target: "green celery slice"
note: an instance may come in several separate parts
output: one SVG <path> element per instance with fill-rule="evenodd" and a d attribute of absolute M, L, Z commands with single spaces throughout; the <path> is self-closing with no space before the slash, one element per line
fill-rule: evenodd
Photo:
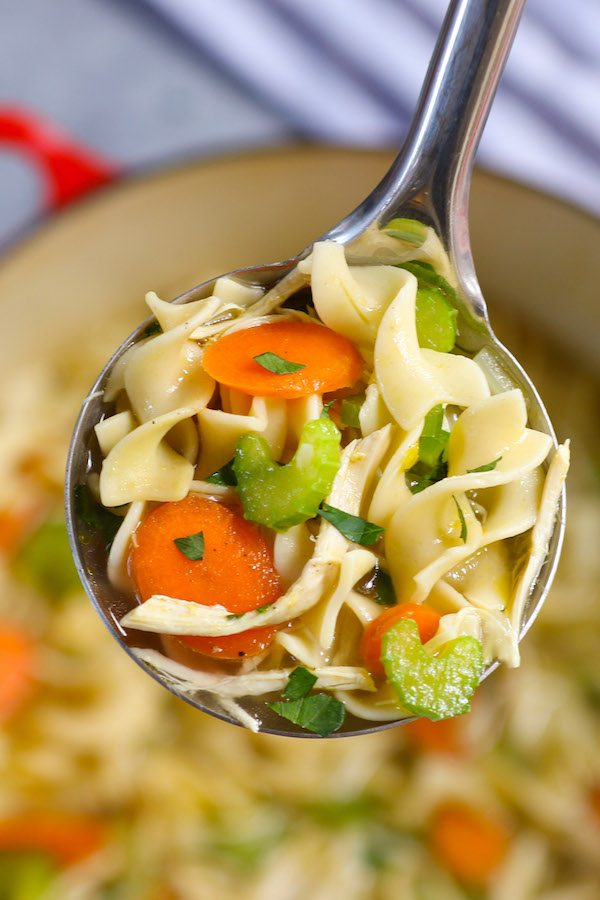
<path fill-rule="evenodd" d="M 19 550 L 14 560 L 15 571 L 18 577 L 31 584 L 51 601 L 61 600 L 64 596 L 80 588 L 80 581 L 73 561 L 65 521 L 61 518 L 50 518 L 38 527 Z"/>
<path fill-rule="evenodd" d="M 330 490 L 340 462 L 340 433 L 328 416 L 306 423 L 302 431 L 297 451 L 292 460 L 286 465 L 279 465 L 274 459 L 265 439 L 254 433 L 243 435 L 237 442 L 233 468 L 238 484 L 238 493 L 242 501 L 245 517 L 249 520 L 282 531 L 316 516 L 319 506 Z"/>
<path fill-rule="evenodd" d="M 397 266 L 414 274 L 418 282 L 416 305 L 416 320 L 419 345 L 423 348 L 432 349 L 442 352 L 450 352 L 454 347 L 456 341 L 458 296 L 453 287 L 427 263 L 420 261 L 408 261 Z"/>
<path fill-rule="evenodd" d="M 469 711 L 471 699 L 479 683 L 479 677 L 483 668 L 483 655 L 481 642 L 471 636 L 461 636 L 449 641 L 441 655 L 437 657 L 431 656 L 422 645 L 417 624 L 410 619 L 404 619 L 392 626 L 383 636 L 381 658 L 388 681 L 395 689 L 401 705 L 415 715 L 428 718 L 433 721 L 460 715 Z"/>
<path fill-rule="evenodd" d="M 399 239 L 416 247 L 421 247 L 427 236 L 427 226 L 417 220 L 406 218 L 394 218 L 379 229 L 389 236 Z"/>
<path fill-rule="evenodd" d="M 439 352 L 450 352 L 455 346 L 457 326 L 457 311 L 441 291 L 435 288 L 418 288 L 416 300 L 416 323 L 418 343 L 421 348 L 435 350 Z"/>
<path fill-rule="evenodd" d="M 441 459 L 445 454 L 449 437 L 449 433 L 442 428 L 444 411 L 444 407 L 440 404 L 432 408 L 425 417 L 424 424 L 419 443 L 419 459 L 422 464 L 433 467 L 438 465 Z"/>

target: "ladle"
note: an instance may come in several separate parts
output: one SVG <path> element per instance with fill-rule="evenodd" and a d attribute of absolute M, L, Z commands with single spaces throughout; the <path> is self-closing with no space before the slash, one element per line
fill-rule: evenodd
<path fill-rule="evenodd" d="M 521 387 L 527 402 L 531 427 L 548 433 L 557 445 L 552 426 L 536 390 L 519 364 L 498 341 L 490 328 L 486 306 L 476 278 L 469 242 L 468 203 L 472 167 L 476 148 L 524 6 L 524 0 L 451 0 L 432 58 L 415 114 L 402 150 L 385 176 L 361 205 L 323 236 L 347 245 L 371 226 L 378 226 L 396 217 L 414 217 L 434 228 L 448 252 L 465 306 L 460 325 L 460 348 L 471 355 L 486 346 L 499 371 Z M 142 666 L 131 650 L 136 647 L 160 647 L 158 636 L 140 632 L 125 632 L 118 622 L 131 606 L 132 599 L 114 589 L 106 575 L 106 553 L 101 537 L 81 540 L 87 529 L 75 502 L 76 488 L 84 483 L 98 462 L 93 427 L 103 417 L 102 390 L 114 365 L 143 332 L 145 322 L 117 351 L 98 378 L 83 406 L 73 435 L 66 476 L 67 523 L 74 557 L 83 583 L 97 611 L 122 647 Z M 531 625 L 540 610 L 554 576 L 564 533 L 565 499 L 563 492 L 548 554 L 532 589 L 522 626 L 521 638 Z M 242 697 L 242 706 L 259 720 L 261 731 L 288 736 L 315 737 L 271 712 L 263 701 Z M 237 279 L 269 288 L 283 277 L 311 250 L 309 246 L 293 260 L 230 273 Z M 169 683 L 152 669 L 143 666 L 150 674 L 176 694 L 199 709 L 231 722 L 237 721 L 221 709 L 210 694 L 186 690 Z M 365 721 L 348 716 L 343 726 L 333 736 L 368 733 L 397 724 Z M 189 290 L 175 301 L 182 304 L 209 295 L 213 281 Z M 498 664 L 492 664 L 483 675 L 489 674 Z M 399 54 L 403 50 L 399 35 Z"/>

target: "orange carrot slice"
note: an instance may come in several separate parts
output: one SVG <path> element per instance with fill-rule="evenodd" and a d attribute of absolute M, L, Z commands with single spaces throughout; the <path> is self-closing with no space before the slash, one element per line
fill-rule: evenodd
<path fill-rule="evenodd" d="M 506 855 L 509 844 L 509 835 L 503 824 L 495 818 L 463 803 L 452 802 L 444 805 L 436 811 L 430 824 L 429 840 L 433 851 L 441 863 L 464 885 L 474 888 L 483 888 Z"/>
<path fill-rule="evenodd" d="M 61 812 L 39 812 L 35 811 L 0 818 L 0 852 L 38 852 L 45 853 L 60 866 L 66 866 L 77 862 L 89 856 L 106 843 L 105 831 L 100 822 L 93 818 L 81 815 L 74 815 Z"/>
<path fill-rule="evenodd" d="M 136 533 L 130 557 L 131 573 L 143 601 L 155 594 L 161 594 L 209 606 L 221 604 L 233 615 L 251 611 L 274 602 L 282 593 L 280 578 L 274 566 L 272 552 L 261 531 L 232 508 L 213 500 L 189 495 L 185 500 L 158 505 L 146 516 Z M 266 627 L 218 638 L 189 636 L 178 636 L 185 644 L 202 653 L 224 659 L 232 659 L 261 652 L 271 641 L 277 629 Z M 201 533 L 204 541 L 203 559 L 190 560 L 175 543 L 176 539 Z"/>
<path fill-rule="evenodd" d="M 427 752 L 454 755 L 460 755 L 464 748 L 461 738 L 460 721 L 456 718 L 451 718 L 433 721 L 425 717 L 421 717 L 403 726 L 402 733 L 406 738 L 409 745 L 419 752 Z"/>
<path fill-rule="evenodd" d="M 34 526 L 39 516 L 40 510 L 39 505 L 31 504 L 27 506 L 18 506 L 0 511 L 0 551 L 11 556 Z"/>
<path fill-rule="evenodd" d="M 36 657 L 35 644 L 30 635 L 17 625 L 5 622 L 0 625 L 0 722 L 4 721 L 21 708 L 31 693 L 32 687 L 32 676 L 35 665 Z"/>
<path fill-rule="evenodd" d="M 295 398 L 352 386 L 360 377 L 363 367 L 362 359 L 358 351 L 348 339 L 324 326 L 295 320 L 282 320 L 238 330 L 219 339 L 207 348 L 203 358 L 204 369 L 218 382 L 250 395 Z M 287 374 L 277 374 L 263 367 L 254 357 L 270 352 L 284 361 L 303 366 L 298 371 Z"/>
<path fill-rule="evenodd" d="M 437 631 L 440 617 L 438 613 L 429 606 L 410 602 L 391 607 L 383 612 L 366 626 L 360 645 L 360 654 L 374 676 L 384 678 L 385 672 L 381 659 L 383 635 L 399 620 L 409 618 L 416 622 L 419 628 L 419 633 L 422 644 L 431 639 Z"/>

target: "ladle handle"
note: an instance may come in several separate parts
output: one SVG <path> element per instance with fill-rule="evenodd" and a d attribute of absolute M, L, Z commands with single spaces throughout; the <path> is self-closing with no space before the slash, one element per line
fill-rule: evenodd
<path fill-rule="evenodd" d="M 424 214 L 435 228 L 448 249 L 452 251 L 453 235 L 460 240 L 460 234 L 467 225 L 468 199 L 473 161 L 485 122 L 516 31 L 525 0 L 451 0 L 429 66 L 413 119 L 401 151 L 380 183 L 359 207 L 327 235 L 346 244 L 373 222 L 379 224 L 399 215 Z M 464 223 L 452 222 L 453 215 L 464 219 Z M 468 244 L 468 229 L 464 236 Z"/>

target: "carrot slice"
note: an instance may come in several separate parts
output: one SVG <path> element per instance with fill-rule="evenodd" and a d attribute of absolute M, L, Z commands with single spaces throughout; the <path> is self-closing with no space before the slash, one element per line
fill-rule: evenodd
<path fill-rule="evenodd" d="M 490 815 L 458 802 L 453 802 L 444 805 L 436 811 L 430 824 L 430 844 L 439 861 L 460 881 L 465 885 L 474 888 L 483 888 L 505 857 L 509 844 L 509 835 L 504 825 Z"/>
<path fill-rule="evenodd" d="M 104 829 L 96 819 L 81 815 L 73 815 L 60 812 L 40 812 L 36 811 L 0 818 L 0 852 L 41 852 L 46 854 L 60 866 L 66 866 L 77 862 L 89 856 L 105 844 L 106 840 Z"/>
<path fill-rule="evenodd" d="M 259 529 L 230 507 L 206 498 L 190 496 L 183 500 L 159 505 L 146 516 L 136 533 L 130 557 L 131 573 L 141 598 L 145 600 L 154 594 L 161 594 L 209 606 L 220 604 L 234 614 L 244 613 L 274 602 L 283 593 L 280 579 L 274 565 L 271 549 Z M 184 643 L 201 653 L 224 659 L 232 659 L 261 652 L 271 641 L 277 629 L 266 627 L 218 638 L 199 636 L 178 636 Z M 190 560 L 175 543 L 176 539 L 201 533 L 204 540 L 204 554 L 201 560 Z"/>
<path fill-rule="evenodd" d="M 385 678 L 385 671 L 381 661 L 382 643 L 382 637 L 395 623 L 402 619 L 410 618 L 416 622 L 419 628 L 419 633 L 422 644 L 431 639 L 437 631 L 440 617 L 438 613 L 429 606 L 410 602 L 391 607 L 383 612 L 366 626 L 360 645 L 360 653 L 373 675 L 381 678 Z"/>
<path fill-rule="evenodd" d="M 207 348 L 203 358 L 204 369 L 218 382 L 253 396 L 275 396 L 290 399 L 352 386 L 360 377 L 363 367 L 362 359 L 358 351 L 347 338 L 320 324 L 290 320 L 282 320 L 238 330 L 219 339 Z M 303 366 L 298 371 L 287 374 L 276 374 L 263 367 L 255 358 L 266 353 L 271 353 L 288 362 Z"/>
<path fill-rule="evenodd" d="M 425 717 L 421 717 L 403 726 L 402 731 L 409 745 L 420 752 L 428 752 L 455 755 L 461 754 L 464 750 L 461 738 L 460 724 L 458 718 L 451 718 L 433 721 Z"/>
<path fill-rule="evenodd" d="M 39 505 L 32 505 L 26 506 L 18 506 L 0 511 L 0 550 L 8 555 L 13 554 L 17 548 L 34 526 L 39 516 L 40 510 Z"/>
<path fill-rule="evenodd" d="M 16 625 L 5 623 L 0 624 L 0 722 L 4 721 L 21 708 L 31 693 L 32 687 L 32 676 L 35 664 L 36 655 L 34 642 L 30 635 Z"/>

